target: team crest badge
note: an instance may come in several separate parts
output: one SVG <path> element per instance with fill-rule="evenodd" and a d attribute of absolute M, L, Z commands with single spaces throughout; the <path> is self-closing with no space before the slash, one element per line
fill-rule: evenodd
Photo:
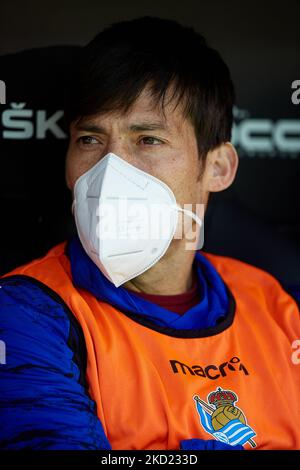
<path fill-rule="evenodd" d="M 252 439 L 256 434 L 252 428 L 248 424 L 245 416 L 241 409 L 234 404 L 239 400 L 237 394 L 230 390 L 223 390 L 220 386 L 214 391 L 207 396 L 207 402 L 201 399 L 196 395 L 193 397 L 195 401 L 197 411 L 199 415 L 201 424 L 205 431 L 213 436 L 217 440 L 232 445 L 242 445 L 249 443 L 252 448 L 256 447 L 256 443 Z"/>

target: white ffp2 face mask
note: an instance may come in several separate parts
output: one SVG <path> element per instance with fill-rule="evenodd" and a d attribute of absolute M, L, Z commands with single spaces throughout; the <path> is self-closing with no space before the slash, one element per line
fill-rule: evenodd
<path fill-rule="evenodd" d="M 141 274 L 153 266 L 166 252 L 174 236 L 178 221 L 178 210 L 187 213 L 201 226 L 202 221 L 196 214 L 178 206 L 173 192 L 164 182 L 128 163 L 113 153 L 109 153 L 95 165 L 79 177 L 74 186 L 74 193 L 73 210 L 79 238 L 87 254 L 99 268 L 104 275 L 117 287 Z"/>

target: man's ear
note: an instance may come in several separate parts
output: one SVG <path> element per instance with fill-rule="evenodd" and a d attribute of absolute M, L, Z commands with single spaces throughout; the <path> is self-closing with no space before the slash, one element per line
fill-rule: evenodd
<path fill-rule="evenodd" d="M 207 188 L 209 192 L 218 192 L 227 189 L 232 183 L 236 174 L 238 166 L 238 156 L 235 148 L 230 142 L 226 142 L 207 154 L 206 166 Z"/>

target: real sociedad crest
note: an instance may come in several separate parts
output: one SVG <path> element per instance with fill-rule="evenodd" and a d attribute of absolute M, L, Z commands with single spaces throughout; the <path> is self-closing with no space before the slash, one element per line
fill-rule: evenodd
<path fill-rule="evenodd" d="M 195 401 L 201 424 L 206 432 L 210 434 L 217 440 L 233 446 L 236 445 L 243 445 L 248 442 L 253 448 L 256 447 L 256 443 L 252 439 L 256 434 L 252 428 L 248 424 L 244 414 L 235 404 L 238 400 L 238 396 L 230 390 L 223 390 L 220 386 L 217 389 L 209 394 L 206 402 L 197 395 L 193 397 Z"/>

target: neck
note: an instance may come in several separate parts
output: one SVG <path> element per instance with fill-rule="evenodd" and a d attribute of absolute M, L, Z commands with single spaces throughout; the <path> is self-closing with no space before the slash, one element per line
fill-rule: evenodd
<path fill-rule="evenodd" d="M 123 284 L 123 287 L 131 290 L 135 292 L 142 292 L 155 295 L 170 295 L 183 294 L 191 289 L 193 282 L 193 263 L 195 255 L 195 251 L 184 249 L 184 240 L 173 240 L 169 248 L 163 257 L 153 266 L 145 272 L 133 279 Z"/>

